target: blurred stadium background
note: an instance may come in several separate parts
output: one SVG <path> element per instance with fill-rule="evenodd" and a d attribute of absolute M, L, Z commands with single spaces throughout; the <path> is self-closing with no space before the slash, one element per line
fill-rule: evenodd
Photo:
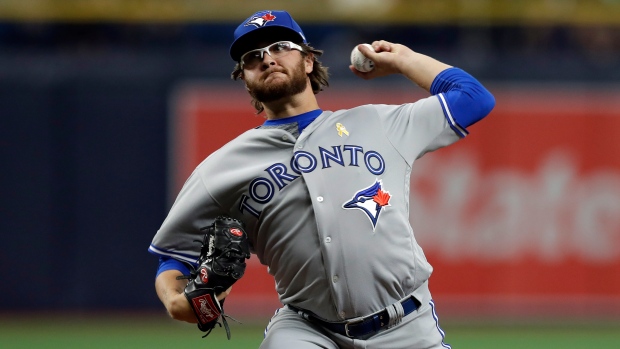
<path fill-rule="evenodd" d="M 0 155 L 2 159 L 0 211 L 0 348 L 64 347 L 162 348 L 180 344 L 237 348 L 257 347 L 263 328 L 278 304 L 271 279 L 255 259 L 227 302 L 228 313 L 248 324 L 233 325 L 233 341 L 224 344 L 223 330 L 202 341 L 195 327 L 169 321 L 153 290 L 156 259 L 146 250 L 184 179 L 199 161 L 240 131 L 263 122 L 253 111 L 241 83 L 229 79 L 233 64 L 227 54 L 233 30 L 241 21 L 259 9 L 287 9 L 297 19 L 312 45 L 325 51 L 322 61 L 331 68 L 331 86 L 318 97 L 324 109 L 344 108 L 363 103 L 402 103 L 425 95 L 399 76 L 361 83 L 348 70 L 349 52 L 355 44 L 381 39 L 398 42 L 471 72 L 493 91 L 498 105 L 486 121 L 472 127 L 470 136 L 453 148 L 441 150 L 421 160 L 412 177 L 412 222 L 417 236 L 435 270 L 430 284 L 450 342 L 456 348 L 577 348 L 620 347 L 620 0 L 298 0 L 282 1 L 201 0 L 1 0 L 0 7 Z"/>

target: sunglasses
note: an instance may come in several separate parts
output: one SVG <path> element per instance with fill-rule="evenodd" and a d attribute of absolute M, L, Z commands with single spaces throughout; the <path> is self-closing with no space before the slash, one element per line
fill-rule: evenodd
<path fill-rule="evenodd" d="M 262 63 L 264 57 L 264 53 L 266 53 L 274 59 L 276 59 L 284 56 L 291 52 L 293 49 L 298 51 L 303 52 L 303 48 L 301 46 L 289 41 L 280 41 L 265 47 L 249 51 L 242 55 L 240 59 L 240 64 L 241 68 L 253 69 L 261 63 Z"/>

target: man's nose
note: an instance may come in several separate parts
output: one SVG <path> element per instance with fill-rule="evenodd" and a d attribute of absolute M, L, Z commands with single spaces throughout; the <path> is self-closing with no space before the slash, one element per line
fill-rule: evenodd
<path fill-rule="evenodd" d="M 267 67 L 276 63 L 275 59 L 267 52 L 265 52 L 264 51 L 262 59 L 263 57 L 262 63 L 264 67 Z"/>

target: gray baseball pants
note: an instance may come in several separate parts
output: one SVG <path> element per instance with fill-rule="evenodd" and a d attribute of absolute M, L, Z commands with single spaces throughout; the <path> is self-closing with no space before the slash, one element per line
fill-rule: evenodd
<path fill-rule="evenodd" d="M 265 338 L 259 349 L 315 349 L 319 348 L 328 349 L 438 349 L 452 348 L 444 342 L 444 333 L 439 326 L 438 319 L 435 312 L 434 303 L 430 297 L 427 282 L 412 294 L 421 302 L 420 308 L 403 318 L 402 322 L 388 329 L 381 331 L 367 339 L 353 339 L 327 330 L 305 319 L 295 311 L 285 306 L 277 311 L 265 330 Z"/>

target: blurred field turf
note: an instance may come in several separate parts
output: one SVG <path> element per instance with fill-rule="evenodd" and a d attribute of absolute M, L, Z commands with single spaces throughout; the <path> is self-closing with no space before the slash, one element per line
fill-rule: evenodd
<path fill-rule="evenodd" d="M 222 328 L 217 327 L 208 338 L 201 338 L 202 333 L 192 325 L 174 321 L 161 314 L 139 315 L 130 314 L 124 315 L 89 316 L 81 315 L 68 316 L 40 315 L 0 315 L 0 349 L 25 349 L 40 348 L 57 349 L 90 348 L 94 349 L 129 348 L 135 349 L 178 348 L 257 348 L 262 340 L 265 318 L 260 325 L 255 322 L 241 324 L 231 323 L 232 339 L 228 341 Z M 482 323 L 445 322 L 442 326 L 447 333 L 446 342 L 456 349 L 479 349 L 496 348 L 543 349 L 561 348 L 565 349 L 620 348 L 620 322 L 602 322 L 598 323 L 578 322 L 540 322 L 529 324 L 524 321 L 510 324 L 505 322 Z"/>

